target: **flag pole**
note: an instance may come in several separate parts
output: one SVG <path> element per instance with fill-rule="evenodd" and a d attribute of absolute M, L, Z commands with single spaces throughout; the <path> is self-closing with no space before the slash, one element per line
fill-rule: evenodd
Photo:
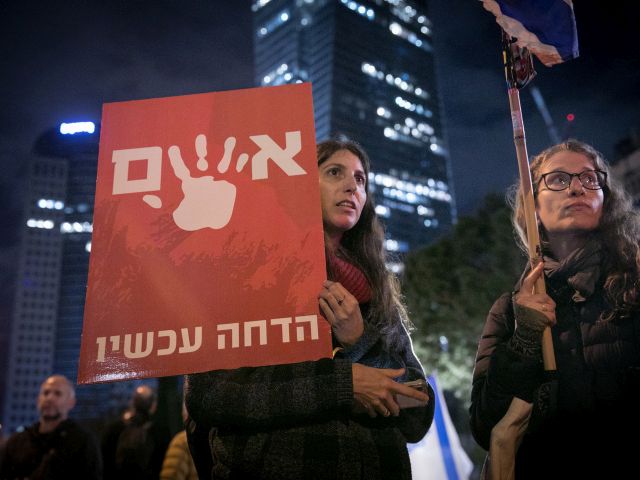
<path fill-rule="evenodd" d="M 531 177 L 528 158 L 524 125 L 521 108 L 519 89 L 524 87 L 535 75 L 532 58 L 527 50 L 516 46 L 514 41 L 503 29 L 503 58 L 508 89 L 508 96 L 511 114 L 514 140 L 519 172 L 522 197 L 522 203 L 526 225 L 529 260 L 533 269 L 542 259 L 541 246 Z M 546 327 L 543 333 L 542 344 L 543 363 L 545 371 L 551 372 L 556 370 L 556 364 L 550 327 Z M 535 293 L 546 293 L 546 289 L 543 276 L 539 276 L 534 287 Z"/>
<path fill-rule="evenodd" d="M 495 15 L 496 21 L 502 28 L 503 56 L 512 121 L 514 141 L 517 156 L 522 196 L 521 200 L 526 223 L 528 256 L 532 268 L 542 260 L 541 247 L 522 115 L 519 92 L 535 75 L 530 49 L 546 67 L 578 57 L 577 33 L 571 0 L 555 0 L 552 16 L 547 2 L 492 0 L 482 0 L 483 7 Z M 503 418 L 492 428 L 488 455 L 480 478 L 495 480 L 511 480 L 515 478 L 515 457 L 520 444 L 526 433 L 533 408 L 533 404 L 514 396 Z M 557 394 L 556 365 L 551 330 L 548 326 L 544 331 L 541 342 L 545 377 L 543 386 L 551 404 Z M 534 284 L 534 293 L 545 293 L 544 280 L 542 276 Z"/>
<path fill-rule="evenodd" d="M 518 47 L 515 40 L 503 30 L 502 34 L 504 67 L 508 88 L 508 96 L 511 114 L 514 140 L 519 171 L 522 196 L 521 200 L 526 224 L 528 257 L 532 268 L 542 260 L 542 255 L 535 204 L 526 144 L 526 139 L 520 101 L 519 91 L 535 76 L 532 57 L 527 49 Z M 504 416 L 492 429 L 490 439 L 490 447 L 481 475 L 482 480 L 515 480 L 515 458 L 520 444 L 527 430 L 532 411 L 532 404 L 514 396 Z M 553 383 L 556 370 L 555 357 L 550 327 L 545 327 L 541 342 L 546 382 Z M 535 281 L 534 289 L 535 293 L 546 293 L 543 275 Z"/>

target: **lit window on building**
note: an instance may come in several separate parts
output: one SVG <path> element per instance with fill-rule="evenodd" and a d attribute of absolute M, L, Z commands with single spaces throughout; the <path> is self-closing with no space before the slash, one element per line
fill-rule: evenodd
<path fill-rule="evenodd" d="M 375 211 L 378 216 L 385 218 L 389 218 L 391 214 L 390 210 L 387 206 L 383 205 L 378 205 L 375 207 Z"/>
<path fill-rule="evenodd" d="M 291 14 L 287 8 L 276 15 L 264 25 L 258 29 L 258 36 L 263 37 L 270 33 L 271 33 L 291 18 Z"/>
<path fill-rule="evenodd" d="M 376 112 L 378 116 L 388 119 L 391 117 L 391 112 L 387 109 L 381 106 L 377 108 Z"/>
<path fill-rule="evenodd" d="M 417 113 L 430 119 L 433 115 L 433 112 L 425 106 L 421 104 L 412 102 L 398 95 L 395 99 L 395 104 L 400 107 L 409 111 Z"/>
<path fill-rule="evenodd" d="M 57 210 L 62 210 L 64 207 L 64 202 L 57 200 L 40 198 L 37 203 L 37 206 L 42 209 Z"/>
<path fill-rule="evenodd" d="M 53 229 L 55 225 L 53 221 L 52 220 L 48 220 L 29 218 L 26 223 L 29 228 L 33 228 L 44 229 L 48 230 Z"/>
<path fill-rule="evenodd" d="M 431 151 L 436 154 L 444 156 L 447 152 L 445 148 L 436 140 L 431 143 L 430 148 Z"/>
<path fill-rule="evenodd" d="M 389 238 L 390 239 L 386 239 L 384 245 L 386 250 L 392 252 L 406 252 L 409 250 L 408 245 L 406 242 L 393 239 Z"/>
<path fill-rule="evenodd" d="M 389 127 L 385 127 L 383 131 L 384 136 L 387 138 L 393 139 L 394 140 L 398 139 L 398 134 L 394 129 Z"/>
<path fill-rule="evenodd" d="M 401 200 L 408 203 L 417 204 L 429 203 L 425 199 L 439 200 L 450 203 L 452 199 L 451 195 L 448 191 L 448 186 L 445 182 L 429 178 L 426 185 L 420 183 L 402 180 L 396 177 L 386 174 L 372 172 L 370 175 L 370 182 L 376 185 L 383 187 L 382 191 L 384 196 Z"/>
<path fill-rule="evenodd" d="M 93 230 L 92 224 L 88 222 L 64 222 L 61 224 L 60 231 L 65 234 L 76 233 L 91 233 Z"/>
<path fill-rule="evenodd" d="M 269 3 L 272 0 L 258 0 L 254 2 L 253 3 L 251 8 L 254 13 Z"/>
<path fill-rule="evenodd" d="M 388 262 L 386 265 L 389 270 L 395 274 L 401 274 L 404 270 L 404 264 L 400 262 Z"/>
<path fill-rule="evenodd" d="M 423 14 L 418 11 L 414 6 L 403 0 L 384 0 L 392 6 L 390 10 L 392 14 L 407 24 L 420 28 L 421 33 L 425 35 L 431 35 L 431 21 Z"/>
<path fill-rule="evenodd" d="M 430 228 L 436 228 L 440 225 L 439 224 L 438 220 L 434 218 L 429 218 L 431 219 L 425 219 L 423 223 L 425 227 Z"/>
<path fill-rule="evenodd" d="M 351 0 L 340 0 L 342 4 L 351 10 L 368 19 L 369 20 L 375 20 L 375 14 L 374 10 L 363 5 L 355 1 Z"/>
<path fill-rule="evenodd" d="M 364 61 L 361 65 L 362 72 L 373 78 L 385 82 L 389 85 L 393 86 L 405 92 L 411 93 L 423 99 L 428 99 L 430 94 L 423 88 L 415 85 L 410 75 L 403 73 L 399 75 L 395 75 L 378 68 L 372 64 Z"/>
<path fill-rule="evenodd" d="M 281 65 L 267 73 L 263 78 L 261 84 L 274 86 L 283 84 L 291 82 L 293 78 L 293 74 L 288 64 L 282 63 Z"/>
<path fill-rule="evenodd" d="M 425 39 L 419 38 L 417 34 L 409 29 L 406 28 L 396 22 L 389 23 L 389 31 L 393 34 L 407 41 L 415 46 L 424 50 L 431 53 L 432 49 L 431 44 Z"/>

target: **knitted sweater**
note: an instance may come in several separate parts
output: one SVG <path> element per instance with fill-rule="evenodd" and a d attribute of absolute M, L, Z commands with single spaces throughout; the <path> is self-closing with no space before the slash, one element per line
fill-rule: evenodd
<path fill-rule="evenodd" d="M 433 391 L 428 406 L 401 410 L 399 417 L 378 417 L 373 419 L 352 413 L 353 395 L 351 364 L 356 362 L 379 368 L 406 368 L 406 374 L 399 381 L 424 378 L 424 373 L 412 350 L 410 338 L 402 326 L 397 327 L 402 330 L 401 348 L 391 353 L 385 351 L 380 335 L 372 328 L 366 327 L 363 336 L 355 345 L 340 352 L 336 358 L 290 364 L 207 372 L 188 376 L 185 389 L 187 409 L 196 428 L 188 431 L 190 444 L 201 478 L 223 479 L 236 478 L 269 479 L 407 479 L 412 477 L 406 443 L 418 441 L 425 435 L 432 421 L 434 408 Z M 203 450 L 210 450 L 210 455 L 197 454 Z M 207 440 L 209 449 L 203 449 L 201 444 Z"/>

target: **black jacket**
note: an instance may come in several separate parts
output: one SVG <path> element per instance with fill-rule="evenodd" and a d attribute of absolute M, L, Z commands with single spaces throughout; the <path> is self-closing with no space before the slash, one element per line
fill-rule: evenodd
<path fill-rule="evenodd" d="M 491 430 L 505 413 L 514 396 L 533 403 L 534 407 L 531 421 L 516 458 L 516 478 L 559 478 L 566 475 L 576 478 L 595 478 L 604 473 L 609 479 L 614 470 L 622 470 L 635 462 L 637 440 L 627 440 L 623 435 L 637 436 L 640 429 L 640 410 L 636 405 L 640 398 L 640 311 L 626 318 L 602 319 L 601 313 L 609 309 L 603 288 L 602 263 L 597 255 L 595 263 L 572 258 L 561 264 L 545 258 L 545 274 L 548 294 L 555 300 L 557 324 L 551 329 L 557 365 L 557 377 L 551 382 L 545 379 L 541 359 L 521 357 L 507 346 L 515 325 L 511 294 L 504 294 L 494 304 L 488 316 L 478 348 L 473 379 L 472 400 L 470 411 L 472 432 L 479 444 L 488 449 Z M 549 465 L 557 465 L 557 469 L 550 469 Z"/>
<path fill-rule="evenodd" d="M 8 441 L 0 472 L 0 480 L 8 480 L 28 478 L 32 480 L 41 479 L 57 479 L 80 478 L 91 480 L 102 480 L 102 466 L 101 457 L 97 442 L 93 436 L 72 420 L 68 419 L 62 422 L 53 432 L 43 434 L 38 432 L 39 423 L 34 424 L 22 432 L 14 434 Z"/>

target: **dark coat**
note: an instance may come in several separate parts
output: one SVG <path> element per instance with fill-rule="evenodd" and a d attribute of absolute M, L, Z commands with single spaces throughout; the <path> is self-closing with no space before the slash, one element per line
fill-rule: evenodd
<path fill-rule="evenodd" d="M 0 479 L 7 480 L 28 478 L 32 480 L 43 479 L 58 479 L 79 478 L 91 480 L 102 480 L 102 465 L 100 452 L 96 439 L 89 433 L 72 420 L 66 419 L 52 432 L 44 434 L 38 432 L 39 423 L 34 424 L 22 432 L 14 434 L 8 441 L 0 472 Z"/>
<path fill-rule="evenodd" d="M 617 478 L 612 472 L 623 471 L 635 463 L 637 437 L 640 430 L 640 410 L 636 405 L 640 398 L 640 311 L 628 317 L 603 321 L 601 313 L 610 309 L 603 291 L 604 278 L 599 265 L 581 272 L 572 270 L 545 258 L 547 293 L 555 300 L 557 324 L 551 329 L 557 365 L 557 376 L 555 382 L 546 382 L 541 357 L 524 357 L 511 350 L 508 343 L 514 331 L 515 325 L 511 294 L 504 294 L 494 304 L 488 316 L 478 348 L 473 379 L 472 400 L 470 411 L 472 432 L 479 444 L 488 449 L 491 430 L 505 413 L 514 395 L 534 404 L 533 414 L 516 459 L 516 478 L 597 478 Z M 554 389 L 544 388 L 553 385 Z"/>
<path fill-rule="evenodd" d="M 144 414 L 137 414 L 126 421 L 120 418 L 110 423 L 103 433 L 101 447 L 104 465 L 104 480 L 126 480 L 133 479 L 137 480 L 158 479 L 164 458 L 170 439 L 164 429 L 160 428 L 154 417 Z M 144 445 L 136 452 L 139 457 L 135 462 L 129 461 L 127 465 L 118 465 L 117 458 L 118 445 L 121 440 L 121 436 L 129 424 L 136 425 L 146 430 Z"/>

